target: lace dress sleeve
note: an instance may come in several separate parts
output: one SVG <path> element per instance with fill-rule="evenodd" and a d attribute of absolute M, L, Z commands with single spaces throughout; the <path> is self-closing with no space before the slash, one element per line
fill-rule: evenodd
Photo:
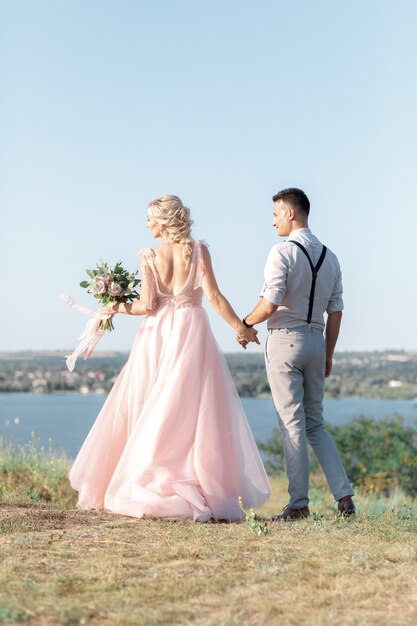
<path fill-rule="evenodd" d="M 139 251 L 140 263 L 140 275 L 141 279 L 140 292 L 140 299 L 145 305 L 147 309 L 154 310 L 156 303 L 156 297 L 155 282 L 152 270 L 150 265 L 153 261 L 154 251 L 148 247 Z"/>

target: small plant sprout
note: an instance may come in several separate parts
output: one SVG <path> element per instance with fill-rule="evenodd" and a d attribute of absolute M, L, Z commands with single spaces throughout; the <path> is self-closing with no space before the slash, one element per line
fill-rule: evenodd
<path fill-rule="evenodd" d="M 248 526 L 251 531 L 258 535 L 265 535 L 269 533 L 269 529 L 266 521 L 260 521 L 257 516 L 253 508 L 246 509 L 243 502 L 243 498 L 239 497 L 239 505 L 242 510 L 245 514 L 245 520 Z"/>

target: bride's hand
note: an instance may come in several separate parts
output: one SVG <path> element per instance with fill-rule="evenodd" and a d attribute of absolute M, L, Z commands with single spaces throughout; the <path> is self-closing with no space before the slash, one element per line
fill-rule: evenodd
<path fill-rule="evenodd" d="M 116 302 L 110 302 L 103 306 L 101 312 L 111 316 L 115 315 L 118 311 L 118 303 Z"/>
<path fill-rule="evenodd" d="M 242 339 L 238 336 L 240 335 L 236 335 L 236 341 L 240 344 L 243 349 L 246 349 L 248 343 L 246 339 Z"/>

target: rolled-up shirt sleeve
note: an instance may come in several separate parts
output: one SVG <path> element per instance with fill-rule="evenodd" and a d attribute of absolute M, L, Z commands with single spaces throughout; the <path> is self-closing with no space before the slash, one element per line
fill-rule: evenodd
<path fill-rule="evenodd" d="M 329 299 L 328 305 L 326 310 L 327 314 L 329 314 L 338 311 L 342 311 L 344 307 L 343 298 L 343 293 L 342 276 L 341 271 L 339 266 L 339 270 L 336 276 L 332 293 Z"/>
<path fill-rule="evenodd" d="M 264 285 L 259 295 L 279 307 L 285 294 L 288 271 L 288 264 L 286 260 L 282 255 L 278 249 L 275 247 L 271 249 L 265 265 L 264 276 L 265 280 Z"/>

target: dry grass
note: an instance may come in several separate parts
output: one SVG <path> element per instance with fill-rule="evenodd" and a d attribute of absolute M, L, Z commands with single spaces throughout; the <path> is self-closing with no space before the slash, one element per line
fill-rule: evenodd
<path fill-rule="evenodd" d="M 337 623 L 345 625 L 413 625 L 417 623 L 417 510 L 403 502 L 363 499 L 356 519 L 343 520 L 335 516 L 331 501 L 318 483 L 313 489 L 313 515 L 309 520 L 290 523 L 270 523 L 268 535 L 258 536 L 251 532 L 247 524 L 198 524 L 135 519 L 98 512 L 87 512 L 44 504 L 0 504 L 1 552 L 0 623 L 40 625 L 173 625 L 230 626 L 240 624 L 257 626 L 271 624 L 325 626 Z M 278 511 L 286 502 L 285 481 L 276 479 L 272 482 L 276 496 L 261 509 L 265 516 Z"/>

